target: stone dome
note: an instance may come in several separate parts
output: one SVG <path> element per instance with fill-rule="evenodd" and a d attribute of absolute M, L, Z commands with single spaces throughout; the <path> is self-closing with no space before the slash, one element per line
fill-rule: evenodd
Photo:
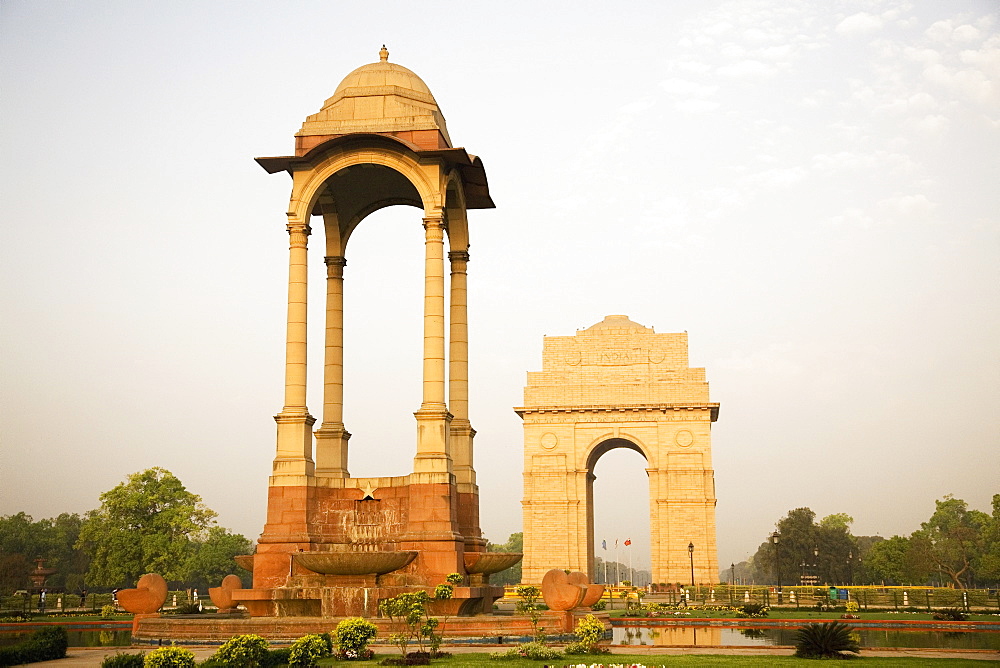
<path fill-rule="evenodd" d="M 432 94 L 429 88 L 421 78 L 409 69 L 400 65 L 380 60 L 379 62 L 367 64 L 357 68 L 346 76 L 337 87 L 333 97 L 344 94 L 349 89 L 375 88 L 391 86 L 418 93 L 420 97 L 428 97 L 436 105 Z"/>
<path fill-rule="evenodd" d="M 451 144 L 444 118 L 429 88 L 421 78 L 406 67 L 388 61 L 388 52 L 383 45 L 379 61 L 356 68 L 341 81 L 332 97 L 326 100 L 319 113 L 308 116 L 297 137 L 325 137 L 359 133 L 391 134 L 426 148 L 450 148 Z M 423 146 L 428 140 L 428 132 L 441 138 L 433 141 L 435 145 Z"/>

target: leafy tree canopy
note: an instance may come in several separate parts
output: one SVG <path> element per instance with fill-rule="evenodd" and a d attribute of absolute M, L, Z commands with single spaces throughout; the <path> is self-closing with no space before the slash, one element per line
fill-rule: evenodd
<path fill-rule="evenodd" d="M 188 565 L 195 551 L 193 540 L 204 539 L 217 514 L 201 503 L 201 497 L 186 490 L 183 484 L 169 471 L 156 467 L 128 476 L 127 481 L 102 494 L 100 507 L 88 513 L 81 529 L 77 545 L 92 557 L 86 582 L 100 586 L 121 586 L 133 584 L 143 573 L 155 572 L 172 581 L 184 580 Z"/>
<path fill-rule="evenodd" d="M 250 585 L 250 573 L 235 564 L 233 557 L 253 553 L 253 544 L 242 535 L 231 533 L 222 527 L 212 526 L 204 540 L 194 541 L 192 553 L 188 563 L 186 581 L 190 586 L 201 589 L 218 586 L 224 577 L 230 574 L 238 575 L 246 586 Z"/>
<path fill-rule="evenodd" d="M 522 564 L 519 562 L 510 568 L 490 576 L 490 584 L 497 586 L 511 585 L 520 583 L 522 574 Z M 487 550 L 491 552 L 500 552 L 523 553 L 523 532 L 511 533 L 506 542 L 502 544 L 487 543 Z"/>
<path fill-rule="evenodd" d="M 27 514 L 21 512 L 14 515 L 0 517 L 0 595 L 28 586 L 28 574 L 34 567 L 34 559 L 44 558 L 46 567 L 55 568 L 57 572 L 46 580 L 46 586 L 55 588 L 64 587 L 70 590 L 76 590 L 83 585 L 83 576 L 88 566 L 86 555 L 74 549 L 83 520 L 76 514 L 64 513 L 55 518 L 35 521 Z"/>

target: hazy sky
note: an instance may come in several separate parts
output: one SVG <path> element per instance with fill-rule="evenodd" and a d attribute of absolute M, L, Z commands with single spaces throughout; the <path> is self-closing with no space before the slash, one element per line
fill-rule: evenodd
<path fill-rule="evenodd" d="M 527 370 L 540 370 L 542 335 L 568 335 L 611 314 L 623 314 L 660 332 L 689 331 L 691 365 L 704 366 L 721 413 L 713 432 L 720 565 L 746 558 L 791 507 L 855 516 L 855 534 L 909 534 L 949 492 L 984 510 L 1000 487 L 1000 15 L 996 2 L 472 2 L 48 2 L 4 0 L 0 4 L 0 347 L 0 516 L 25 510 L 37 519 L 95 508 L 100 493 L 147 466 L 167 467 L 219 514 L 219 523 L 255 539 L 262 527 L 277 413 L 282 405 L 289 178 L 265 173 L 251 158 L 291 154 L 294 133 L 353 68 L 376 60 L 379 47 L 427 81 L 445 115 L 453 142 L 484 158 L 497 210 L 471 212 L 470 312 L 472 413 L 485 533 L 499 543 L 521 526 L 521 423 L 516 415 Z M 346 275 L 346 412 L 353 475 L 403 475 L 411 470 L 420 393 L 422 234 L 418 209 L 395 207 L 367 219 L 350 242 Z M 598 463 L 598 540 L 632 537 L 637 565 L 648 561 L 648 512 L 643 459 L 631 451 L 613 451 Z M 321 359 L 322 235 L 318 225 L 312 241 L 311 372 L 317 382 Z M 318 416 L 320 384 L 314 381 L 308 404 Z"/>

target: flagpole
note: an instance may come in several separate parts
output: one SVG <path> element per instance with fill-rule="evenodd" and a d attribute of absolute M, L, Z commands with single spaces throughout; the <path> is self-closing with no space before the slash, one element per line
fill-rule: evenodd
<path fill-rule="evenodd" d="M 616 587 L 620 582 L 620 566 L 618 554 L 618 549 L 619 539 L 616 539 L 615 548 L 616 573 Z"/>

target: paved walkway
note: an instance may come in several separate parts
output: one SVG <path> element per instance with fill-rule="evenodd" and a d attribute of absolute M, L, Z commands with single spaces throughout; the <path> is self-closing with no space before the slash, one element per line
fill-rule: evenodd
<path fill-rule="evenodd" d="M 655 663 L 658 656 L 694 655 L 779 656 L 791 656 L 794 650 L 787 648 L 744 648 L 722 647 L 668 648 L 634 647 L 625 648 L 611 647 L 614 654 L 649 654 L 651 663 Z M 1000 652 L 967 650 L 963 651 L 907 649 L 864 649 L 861 655 L 867 657 L 912 657 L 932 659 L 941 658 L 952 658 L 987 661 L 1000 664 Z M 31 666 L 49 666 L 63 668 L 90 667 L 99 666 L 105 657 L 121 652 L 147 651 L 151 649 L 149 645 L 129 648 L 82 648 L 70 647 L 66 658 L 58 660 L 35 663 Z M 452 654 L 495 651 L 500 648 L 485 646 L 456 646 L 444 648 Z M 194 653 L 197 660 L 201 661 L 209 657 L 217 650 L 219 646 L 186 646 Z M 582 659 L 574 661 L 592 663 L 601 661 L 596 657 L 588 662 Z M 378 648 L 382 653 L 390 648 Z M 575 659 L 566 659 L 567 663 L 572 663 Z"/>

